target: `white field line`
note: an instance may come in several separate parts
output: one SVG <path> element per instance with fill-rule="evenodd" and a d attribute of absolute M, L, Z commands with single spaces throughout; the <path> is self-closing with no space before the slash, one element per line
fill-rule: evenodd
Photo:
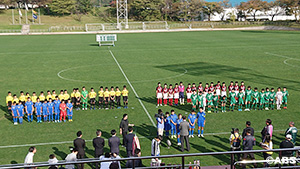
<path fill-rule="evenodd" d="M 0 149 L 9 148 L 26 147 L 35 146 L 52 145 L 67 144 L 71 144 L 74 142 L 72 141 L 64 141 L 60 142 L 56 142 L 40 143 L 25 144 L 19 145 L 14 145 L 0 146 Z M 229 133 L 231 132 L 220 132 L 218 133 L 207 133 L 203 134 L 206 136 L 221 135 L 231 134 Z M 152 138 L 156 136 L 146 136 L 148 137 L 139 136 L 139 139 Z M 285 130 L 274 130 L 274 132 L 283 132 L 287 130 Z M 92 140 L 84 140 L 87 142 L 92 142 Z M 109 139 L 105 139 L 106 141 Z M 121 138 L 120 138 L 121 140 L 123 139 Z"/>
<path fill-rule="evenodd" d="M 140 99 L 137 93 L 129 80 L 126 75 L 119 63 L 115 57 L 111 50 L 109 50 L 110 53 L 114 60 L 118 66 L 120 70 L 125 78 L 127 82 L 130 86 L 136 97 L 137 97 L 140 104 L 146 113 L 150 120 L 153 126 L 156 127 L 156 126 L 152 118 L 144 105 Z"/>
<path fill-rule="evenodd" d="M 299 69 L 300 66 L 295 65 L 287 63 L 288 60 L 295 60 L 300 61 L 300 59 L 290 57 L 282 55 L 275 54 L 273 53 L 265 52 L 265 54 L 279 57 L 286 58 L 283 62 L 285 64 L 292 67 L 298 67 Z"/>

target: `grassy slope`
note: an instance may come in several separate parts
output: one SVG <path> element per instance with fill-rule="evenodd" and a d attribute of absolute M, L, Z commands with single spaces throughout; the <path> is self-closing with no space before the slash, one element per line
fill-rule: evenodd
<path fill-rule="evenodd" d="M 227 83 L 232 80 L 245 81 L 246 85 L 257 86 L 258 88 L 287 86 L 290 93 L 288 110 L 278 111 L 271 111 L 233 112 L 208 115 L 205 133 L 229 132 L 232 127 L 244 128 L 244 122 L 251 119 L 257 138 L 266 118 L 272 118 L 275 130 L 285 130 L 289 121 L 294 120 L 297 126 L 300 122 L 298 113 L 299 107 L 297 100 L 299 94 L 299 46 L 298 41 L 300 34 L 296 32 L 256 31 L 227 31 L 225 32 L 196 32 L 174 33 L 119 34 L 116 47 L 110 48 L 121 65 L 152 117 L 156 113 L 154 91 L 158 81 L 169 83 L 173 83 L 181 81 L 185 84 L 195 82 L 225 81 Z M 126 82 L 106 47 L 97 47 L 94 35 L 53 35 L 51 36 L 2 36 L 0 43 L 0 71 L 2 72 L 0 80 L 1 95 L 0 128 L 2 137 L 0 146 L 8 145 L 66 141 L 73 141 L 77 130 L 83 130 L 85 140 L 90 140 L 94 137 L 96 129 L 102 129 L 104 138 L 109 138 L 110 129 L 117 129 L 122 113 L 128 113 L 131 122 L 136 124 L 135 132 L 141 137 L 142 151 L 143 155 L 149 155 L 151 140 L 156 132 L 130 88 L 130 109 L 124 110 L 119 110 L 75 112 L 73 123 L 55 124 L 30 124 L 26 123 L 21 126 L 13 126 L 6 112 L 4 100 L 7 90 L 17 94 L 20 90 L 31 92 L 52 89 L 61 90 L 84 86 L 97 88 L 101 85 L 106 86 L 116 85 L 121 86 Z M 223 135 L 207 136 L 203 139 L 195 138 L 191 140 L 192 152 L 225 151 L 229 149 L 228 140 L 229 135 Z M 35 161 L 46 161 L 50 153 L 54 153 L 63 160 L 71 143 L 57 145 L 37 146 L 38 152 L 35 157 Z M 0 149 L 0 164 L 23 162 L 27 147 Z M 202 165 L 212 165 L 225 164 L 229 162 L 229 156 L 216 156 L 214 157 L 201 157 Z M 172 154 L 181 153 L 176 145 L 168 150 L 163 143 L 161 153 L 166 154 Z M 284 58 L 268 55 L 265 52 L 288 56 L 296 59 L 288 60 L 294 67 L 284 64 Z M 283 138 L 282 132 L 275 132 L 274 137 L 275 148 L 278 148 L 279 143 Z M 62 70 L 70 67 L 74 69 L 61 73 L 63 77 L 80 81 L 68 81 L 58 78 L 57 73 Z M 91 142 L 87 142 L 87 156 L 92 158 L 93 150 Z M 189 106 L 174 108 L 177 113 L 184 113 L 190 110 Z M 184 72 L 185 68 L 188 72 L 184 76 L 174 77 Z M 162 107 L 163 111 L 171 111 L 172 107 Z M 121 155 L 125 155 L 125 149 L 121 149 Z M 167 163 L 175 163 L 174 160 L 166 160 Z M 196 158 L 189 158 L 190 162 Z"/>

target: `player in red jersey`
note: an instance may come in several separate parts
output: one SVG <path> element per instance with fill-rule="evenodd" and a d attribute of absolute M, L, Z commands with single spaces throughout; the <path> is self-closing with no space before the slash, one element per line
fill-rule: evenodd
<path fill-rule="evenodd" d="M 191 99 L 192 91 L 191 85 L 192 84 L 188 83 L 188 87 L 186 88 L 187 102 L 187 103 L 191 103 Z"/>
<path fill-rule="evenodd" d="M 208 94 L 209 88 L 209 84 L 207 83 L 206 82 L 203 94 L 203 109 L 204 111 L 207 104 L 207 102 L 206 95 Z"/>
<path fill-rule="evenodd" d="M 233 81 L 231 81 L 229 87 L 228 85 L 229 92 L 233 91 L 231 90 L 234 89 Z"/>
<path fill-rule="evenodd" d="M 227 89 L 225 82 L 223 82 L 222 85 L 221 89 L 222 93 L 221 91 L 221 97 L 226 96 L 227 98 L 227 91 L 226 93 Z"/>
<path fill-rule="evenodd" d="M 163 96 L 164 106 L 167 106 L 168 92 L 167 84 L 165 82 L 163 90 Z"/>
<path fill-rule="evenodd" d="M 217 97 L 218 95 L 218 99 L 220 99 L 221 92 L 221 88 L 220 81 L 218 81 L 215 87 L 215 90 Z"/>
<path fill-rule="evenodd" d="M 242 81 L 241 84 L 240 88 L 244 94 L 245 96 L 245 88 L 244 81 Z"/>
<path fill-rule="evenodd" d="M 162 90 L 163 90 L 161 86 L 161 84 L 162 83 L 158 82 L 158 85 L 156 89 L 157 104 L 157 106 L 162 106 L 162 97 L 163 99 Z"/>
<path fill-rule="evenodd" d="M 198 91 L 198 93 L 203 92 L 203 89 L 202 82 L 199 82 Z"/>
<path fill-rule="evenodd" d="M 169 105 L 172 106 L 173 105 L 174 91 L 172 84 L 170 84 L 169 87 L 168 91 L 169 99 Z"/>
<path fill-rule="evenodd" d="M 63 99 L 59 107 L 60 109 L 60 121 L 61 123 L 63 117 L 64 121 L 65 122 L 66 122 L 67 108 L 65 107 L 67 107 L 64 100 Z"/>
<path fill-rule="evenodd" d="M 215 89 L 214 84 L 212 81 L 209 88 L 209 91 L 211 91 L 211 93 L 214 93 Z"/>
<path fill-rule="evenodd" d="M 181 83 L 180 81 L 180 84 L 178 88 L 179 88 L 179 95 L 180 105 L 184 105 L 184 94 L 185 88 L 182 81 Z"/>
<path fill-rule="evenodd" d="M 175 106 L 178 106 L 179 94 L 179 92 L 178 83 L 175 84 L 174 93 L 174 100 Z"/>
<path fill-rule="evenodd" d="M 197 91 L 197 86 L 196 88 L 195 83 L 193 83 L 191 89 L 192 87 L 192 91 L 195 91 L 193 90 Z"/>

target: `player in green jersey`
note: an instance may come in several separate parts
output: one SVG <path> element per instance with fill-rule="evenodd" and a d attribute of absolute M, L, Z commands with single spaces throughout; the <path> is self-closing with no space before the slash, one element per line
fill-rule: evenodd
<path fill-rule="evenodd" d="M 265 91 L 263 88 L 259 94 L 260 102 L 259 110 L 263 110 L 263 109 L 265 102 Z"/>
<path fill-rule="evenodd" d="M 258 103 L 259 105 L 259 94 L 256 87 L 255 89 L 254 87 L 254 91 L 252 93 L 253 102 L 252 103 L 251 109 L 255 108 L 256 111 L 257 105 Z"/>
<path fill-rule="evenodd" d="M 287 99 L 289 95 L 289 94 L 286 87 L 284 87 L 282 92 L 283 96 L 282 100 L 283 98 L 282 102 L 284 107 L 283 108 L 283 109 L 287 109 Z"/>
<path fill-rule="evenodd" d="M 274 88 L 271 88 L 270 96 L 269 101 L 270 107 L 273 111 L 274 109 L 275 105 L 274 107 L 275 103 L 276 99 L 275 100 L 276 93 L 274 92 Z"/>
<path fill-rule="evenodd" d="M 204 97 L 203 93 L 200 91 L 198 95 L 198 103 L 199 109 L 201 107 L 205 108 L 203 103 Z"/>
<path fill-rule="evenodd" d="M 218 104 L 219 100 L 218 102 L 218 96 L 216 92 L 214 92 L 214 94 L 212 98 L 213 102 L 214 109 L 214 113 L 218 113 Z"/>
<path fill-rule="evenodd" d="M 233 90 L 229 93 L 230 101 L 230 110 L 233 111 L 234 111 L 234 109 L 236 102 L 236 94 L 234 89 L 231 89 Z"/>
<path fill-rule="evenodd" d="M 245 111 L 250 111 L 250 107 L 252 99 L 252 90 L 250 86 L 249 85 L 245 93 Z"/>
<path fill-rule="evenodd" d="M 208 113 L 211 113 L 211 108 L 213 105 L 212 96 L 213 98 L 213 96 L 210 90 L 209 90 L 207 95 L 206 96 L 207 103 L 208 109 Z"/>
<path fill-rule="evenodd" d="M 88 95 L 88 92 L 84 86 L 83 86 L 81 94 L 82 106 L 82 110 L 85 110 L 83 109 L 87 110 Z"/>
<path fill-rule="evenodd" d="M 224 96 L 221 98 L 221 106 L 222 112 L 226 112 L 226 108 L 227 98 L 228 97 Z"/>
<path fill-rule="evenodd" d="M 269 110 L 269 106 L 270 94 L 269 88 L 266 88 L 265 97 L 265 110 Z"/>
<path fill-rule="evenodd" d="M 194 90 L 192 96 L 191 94 L 192 104 L 192 108 L 195 112 L 196 110 L 197 103 L 198 101 L 198 97 L 197 92 L 198 91 Z"/>
<path fill-rule="evenodd" d="M 244 103 L 244 94 L 242 89 L 240 89 L 240 90 L 237 97 L 238 97 L 238 111 L 242 111 L 242 107 Z"/>
<path fill-rule="evenodd" d="M 294 125 L 294 122 L 291 121 L 289 124 L 289 128 L 286 130 L 285 135 L 290 134 L 292 136 L 292 140 L 291 140 L 295 146 L 296 143 L 297 129 Z"/>

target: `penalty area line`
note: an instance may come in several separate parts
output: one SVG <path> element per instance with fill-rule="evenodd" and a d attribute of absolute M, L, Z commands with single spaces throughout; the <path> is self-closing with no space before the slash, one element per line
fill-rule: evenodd
<path fill-rule="evenodd" d="M 137 97 L 140 104 L 146 113 L 150 120 L 153 126 L 156 127 L 156 126 L 148 111 L 142 102 L 140 98 L 134 88 L 129 80 L 126 75 L 119 63 L 115 57 L 111 50 L 109 50 L 110 53 L 112 57 L 116 63 L 123 75 L 127 82 L 130 86 L 136 97 Z"/>

